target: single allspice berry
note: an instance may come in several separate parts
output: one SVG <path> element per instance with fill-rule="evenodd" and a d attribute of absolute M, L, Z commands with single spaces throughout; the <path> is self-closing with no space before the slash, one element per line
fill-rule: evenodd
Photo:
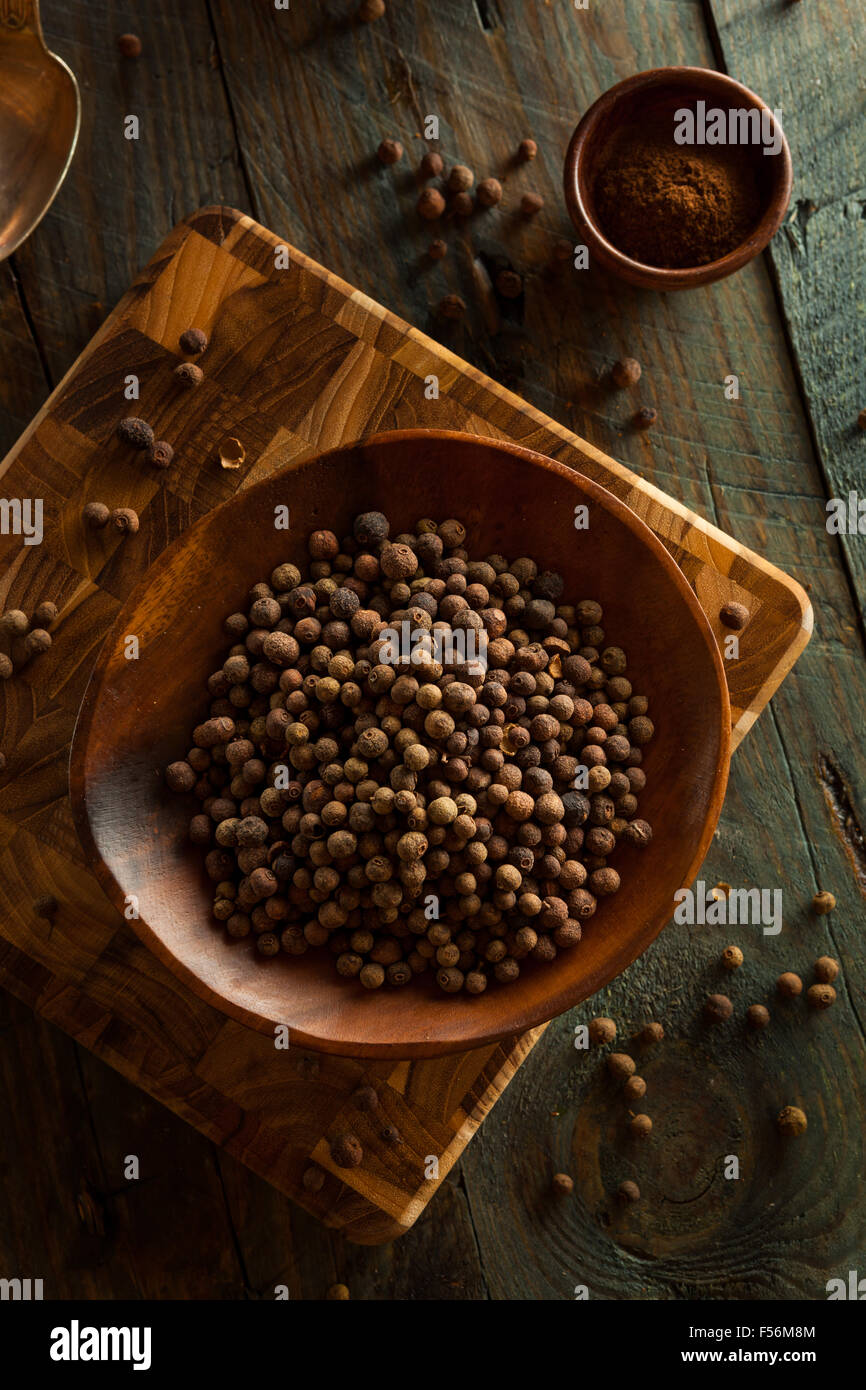
<path fill-rule="evenodd" d="M 725 969 L 731 971 L 738 969 L 743 963 L 744 958 L 742 950 L 738 947 L 734 945 L 729 945 L 721 952 L 720 962 Z"/>
<path fill-rule="evenodd" d="M 617 1035 L 616 1023 L 608 1017 L 597 1017 L 590 1021 L 588 1028 L 589 1040 L 592 1046 L 605 1045 L 614 1041 Z"/>
<path fill-rule="evenodd" d="M 398 140 L 391 138 L 386 138 L 381 141 L 377 150 L 377 157 L 380 163 L 386 166 L 391 166 L 399 162 L 403 155 L 404 151 L 402 144 Z"/>
<path fill-rule="evenodd" d="M 564 1173 L 555 1173 L 552 1179 L 552 1188 L 555 1195 L 562 1196 L 567 1196 L 573 1191 L 574 1183 L 572 1178 L 568 1175 Z"/>
<path fill-rule="evenodd" d="M 770 1021 L 770 1015 L 768 1010 L 765 1006 L 758 1004 L 750 1005 L 746 1012 L 746 1021 L 749 1028 L 756 1031 L 762 1030 L 767 1027 Z"/>
<path fill-rule="evenodd" d="M 535 192 L 527 192 L 522 197 L 520 203 L 520 211 L 522 216 L 527 219 L 534 217 L 541 211 L 544 206 L 544 200 L 542 196 Z"/>
<path fill-rule="evenodd" d="M 305 1170 L 302 1177 L 302 1185 L 306 1191 L 317 1192 L 321 1190 L 324 1185 L 325 1179 L 325 1172 L 319 1166 L 313 1165 Z"/>
<path fill-rule="evenodd" d="M 326 1301 L 346 1301 L 350 1300 L 350 1292 L 348 1287 L 344 1284 L 338 1283 L 329 1287 L 326 1294 Z"/>
<path fill-rule="evenodd" d="M 363 1162 L 363 1149 L 360 1142 L 354 1134 L 347 1132 L 338 1136 L 329 1143 L 331 1158 L 337 1166 L 344 1168 L 358 1167 Z"/>
<path fill-rule="evenodd" d="M 106 504 L 99 502 L 90 502 L 85 505 L 82 512 L 82 518 L 87 525 L 93 529 L 102 529 L 107 525 L 111 512 Z"/>
<path fill-rule="evenodd" d="M 146 455 L 148 462 L 153 466 L 159 468 L 166 468 L 170 466 L 174 456 L 173 447 L 167 441 L 161 440 L 153 443 L 149 448 Z"/>
<path fill-rule="evenodd" d="M 642 376 L 642 368 L 638 360 L 632 357 L 625 357 L 614 364 L 611 373 L 612 382 L 619 388 L 624 389 L 636 385 Z"/>
<path fill-rule="evenodd" d="M 139 528 L 139 519 L 137 514 L 134 510 L 127 508 L 116 508 L 110 512 L 109 522 L 116 530 L 126 534 L 136 534 Z"/>
<path fill-rule="evenodd" d="M 24 651 L 27 659 L 45 652 L 52 646 L 52 639 L 49 633 L 43 629 L 33 628 L 24 639 Z"/>
<path fill-rule="evenodd" d="M 120 439 L 134 449 L 141 451 L 148 449 L 154 441 L 154 433 L 152 427 L 142 419 L 135 417 L 126 417 L 120 420 L 116 428 L 116 433 Z"/>
<path fill-rule="evenodd" d="M 0 680 L 5 680 L 10 679 L 14 672 L 14 668 L 13 663 L 9 656 L 4 653 L 0 653 Z"/>
<path fill-rule="evenodd" d="M 644 1026 L 638 1035 L 639 1042 L 644 1046 L 651 1046 L 663 1040 L 665 1035 L 664 1029 L 662 1024 L 656 1021 L 651 1021 Z"/>
<path fill-rule="evenodd" d="M 417 213 L 425 220 L 432 221 L 441 217 L 445 210 L 446 205 L 444 197 L 437 189 L 429 187 L 422 190 L 416 204 Z"/>
<path fill-rule="evenodd" d="M 455 193 L 451 198 L 449 206 L 451 215 L 461 218 L 467 218 L 471 216 L 474 210 L 474 201 L 471 194 L 466 191 Z"/>
<path fill-rule="evenodd" d="M 422 158 L 419 168 L 419 172 L 423 178 L 433 178 L 438 177 L 443 173 L 444 165 L 441 155 L 436 151 L 427 151 Z"/>
<path fill-rule="evenodd" d="M 175 366 L 173 374 L 179 383 L 187 389 L 191 389 L 201 384 L 204 377 L 202 370 L 198 365 L 192 362 L 183 362 Z"/>
<path fill-rule="evenodd" d="M 385 0 L 363 0 L 358 11 L 358 18 L 364 22 L 372 22 L 384 16 L 386 12 L 386 7 Z"/>
<path fill-rule="evenodd" d="M 857 425 L 860 430 L 866 432 L 866 408 L 859 410 L 857 418 Z"/>
<path fill-rule="evenodd" d="M 814 963 L 814 972 L 816 980 L 820 983 L 827 984 L 831 983 L 837 978 L 840 968 L 838 963 L 835 959 L 828 956 L 822 956 Z"/>
<path fill-rule="evenodd" d="M 657 421 L 657 412 L 655 408 L 644 406 L 639 408 L 633 417 L 633 424 L 636 429 L 642 430 L 650 428 Z"/>
<path fill-rule="evenodd" d="M 467 192 L 474 184 L 474 172 L 466 165 L 454 165 L 451 170 L 446 185 L 451 193 Z"/>
<path fill-rule="evenodd" d="M 623 1080 L 633 1075 L 636 1069 L 634 1060 L 627 1054 L 621 1053 L 612 1053 L 607 1056 L 606 1062 L 609 1073 L 614 1079 Z"/>
<path fill-rule="evenodd" d="M 478 183 L 476 194 L 476 199 L 479 206 L 488 209 L 496 205 L 502 200 L 503 192 L 501 183 L 496 178 L 487 178 Z"/>
<path fill-rule="evenodd" d="M 456 294 L 447 294 L 440 302 L 439 307 L 439 313 L 442 318 L 449 320 L 455 321 L 463 318 L 466 310 L 466 305 L 462 298 Z"/>
<path fill-rule="evenodd" d="M 56 604 L 49 600 L 46 600 L 39 604 L 34 612 L 33 619 L 34 625 L 38 628 L 49 628 L 56 619 L 58 610 Z"/>
<path fill-rule="evenodd" d="M 518 273 L 510 269 L 506 269 L 499 272 L 495 280 L 495 288 L 502 297 L 508 299 L 516 299 L 523 293 L 523 279 Z"/>
<path fill-rule="evenodd" d="M 798 996 L 802 993 L 803 987 L 802 979 L 798 975 L 793 972 L 784 972 L 778 978 L 776 984 L 779 995 L 786 998 L 793 998 Z"/>
<path fill-rule="evenodd" d="M 377 1109 L 379 1105 L 379 1099 L 378 1094 L 374 1087 L 367 1084 L 356 1089 L 353 1095 L 353 1100 L 356 1107 L 359 1111 L 369 1113 Z"/>
<path fill-rule="evenodd" d="M 652 1131 L 653 1125 L 651 1118 L 645 1114 L 638 1114 L 631 1117 L 629 1124 L 629 1128 L 632 1134 L 640 1138 L 647 1138 Z"/>
<path fill-rule="evenodd" d="M 718 1024 L 728 1020 L 733 1014 L 733 1004 L 729 998 L 721 994 L 710 994 L 707 998 L 704 1005 L 704 1017 L 710 1024 Z"/>
<path fill-rule="evenodd" d="M 808 1123 L 805 1112 L 801 1108 L 794 1106 L 786 1106 L 779 1113 L 777 1117 L 777 1127 L 782 1135 L 789 1137 L 798 1137 L 805 1133 Z"/>
<path fill-rule="evenodd" d="M 623 1086 L 623 1096 L 630 1103 L 635 1102 L 643 1098 L 646 1093 L 646 1081 L 640 1076 L 635 1074 L 628 1077 Z"/>
<path fill-rule="evenodd" d="M 741 603 L 730 601 L 723 605 L 720 611 L 720 620 L 726 626 L 735 630 L 742 630 L 747 624 L 750 617 L 749 610 Z"/>
<path fill-rule="evenodd" d="M 527 137 L 522 140 L 518 147 L 518 158 L 524 162 L 528 162 L 536 158 L 538 150 L 535 140 Z"/>
<path fill-rule="evenodd" d="M 131 33 L 125 33 L 118 36 L 117 45 L 119 52 L 124 58 L 134 59 L 139 58 L 143 50 L 142 41 L 138 35 Z"/>
<path fill-rule="evenodd" d="M 637 1184 L 633 1181 L 629 1180 L 624 1180 L 619 1186 L 617 1190 L 617 1196 L 622 1203 L 627 1204 L 633 1204 L 640 1200 L 640 1190 Z"/>
<path fill-rule="evenodd" d="M 830 983 L 816 983 L 809 987 L 806 993 L 807 1002 L 813 1009 L 823 1010 L 832 1006 L 836 999 L 836 991 Z"/>
<path fill-rule="evenodd" d="M 21 638 L 27 633 L 30 623 L 25 613 L 21 610 L 10 609 L 5 611 L 0 619 L 0 630 L 14 638 Z"/>
<path fill-rule="evenodd" d="M 33 910 L 36 916 L 50 919 L 56 914 L 59 909 L 59 903 L 55 896 L 47 894 L 39 897 L 33 902 Z"/>
<path fill-rule="evenodd" d="M 430 243 L 427 253 L 431 260 L 441 260 L 447 255 L 448 247 L 446 242 L 440 238 L 436 238 Z"/>
<path fill-rule="evenodd" d="M 812 908 L 814 913 L 818 915 L 825 915 L 832 911 L 836 906 L 836 900 L 834 895 L 830 892 L 826 890 L 821 890 L 814 895 L 812 902 Z"/>
<path fill-rule="evenodd" d="M 196 355 L 204 352 L 208 345 L 208 338 L 202 330 L 194 327 L 190 327 L 182 332 L 179 339 L 179 344 L 182 351 L 189 354 Z"/>

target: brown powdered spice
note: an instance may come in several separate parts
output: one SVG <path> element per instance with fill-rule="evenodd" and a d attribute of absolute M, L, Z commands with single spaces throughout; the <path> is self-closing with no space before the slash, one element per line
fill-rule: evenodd
<path fill-rule="evenodd" d="M 682 268 L 708 264 L 731 252 L 751 232 L 760 214 L 760 200 L 754 172 L 742 148 L 725 146 L 679 146 L 673 143 L 669 124 L 660 129 L 627 130 L 613 148 L 595 180 L 594 196 L 600 228 L 611 243 L 634 260 L 663 268 Z"/>

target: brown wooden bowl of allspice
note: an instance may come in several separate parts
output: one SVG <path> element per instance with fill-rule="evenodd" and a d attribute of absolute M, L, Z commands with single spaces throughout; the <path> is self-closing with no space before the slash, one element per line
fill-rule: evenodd
<path fill-rule="evenodd" d="M 672 914 L 675 891 L 689 884 L 705 855 L 721 809 L 729 763 L 730 709 L 718 647 L 688 582 L 660 542 L 625 504 L 571 469 L 518 446 L 449 432 L 418 430 L 382 435 L 288 467 L 208 514 L 162 554 L 123 607 L 89 684 L 72 744 L 71 785 L 77 824 L 99 879 L 139 936 L 180 979 L 218 1008 L 265 1034 L 284 1024 L 297 1046 L 355 1056 L 427 1056 L 477 1047 L 541 1024 L 595 992 L 643 952 Z M 127 660 L 130 633 L 138 636 L 140 659 Z"/>
<path fill-rule="evenodd" d="M 611 87 L 586 111 L 569 144 L 564 167 L 564 193 L 570 216 L 585 245 L 587 264 L 596 263 L 637 287 L 661 290 L 693 288 L 731 275 L 763 250 L 782 223 L 792 191 L 792 161 L 778 113 L 771 110 L 755 93 L 721 72 L 693 67 L 665 67 L 639 73 Z"/>

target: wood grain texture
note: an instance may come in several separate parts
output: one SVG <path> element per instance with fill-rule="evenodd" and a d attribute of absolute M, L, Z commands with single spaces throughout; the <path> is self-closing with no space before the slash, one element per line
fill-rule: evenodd
<path fill-rule="evenodd" d="M 18 331 L 4 362 L 0 430 L 9 445 L 48 392 L 37 370 L 41 351 L 58 378 L 83 348 L 106 311 L 183 211 L 212 198 L 240 205 L 594 444 L 783 568 L 807 577 L 818 623 L 813 640 L 734 760 L 725 811 L 703 877 L 785 889 L 785 925 L 779 939 L 738 932 L 748 959 L 732 986 L 737 1004 L 772 999 L 775 975 L 829 951 L 841 960 L 844 981 L 837 1006 L 820 1020 L 783 1014 L 781 1039 L 747 1046 L 736 1031 L 713 1042 L 715 1088 L 701 1097 L 711 1143 L 690 1161 L 709 1165 L 738 1142 L 738 1127 L 719 1137 L 714 1110 L 735 1119 L 752 1094 L 783 1104 L 800 1095 L 811 1117 L 807 1146 L 771 1154 L 759 1143 L 748 1200 L 693 1218 L 698 1183 L 685 1182 L 670 1139 L 653 1159 L 653 1197 L 629 1217 L 650 1232 L 645 1254 L 635 1253 L 581 1196 L 566 1212 L 546 1199 L 547 1173 L 571 1161 L 570 1135 L 586 1103 L 598 1132 L 597 1062 L 575 1054 L 565 1021 L 547 1034 L 416 1225 L 396 1244 L 369 1252 L 343 1242 L 223 1150 L 217 1156 L 227 1203 L 221 1213 L 204 1185 L 187 1181 L 184 1223 L 218 1223 L 243 1264 L 222 1287 L 230 1297 L 272 1297 L 271 1272 L 290 1266 L 292 1296 L 320 1297 L 333 1278 L 345 1279 L 358 1299 L 571 1297 L 572 1275 L 611 1298 L 823 1297 L 826 1277 L 866 1266 L 858 1175 L 866 1116 L 863 1057 L 863 835 L 866 771 L 862 740 L 863 621 L 847 568 L 859 564 L 856 541 L 829 538 L 822 522 L 836 456 L 858 460 L 803 409 L 856 407 L 858 370 L 832 373 L 833 363 L 864 358 L 848 254 L 822 257 L 829 235 L 812 238 L 777 295 L 767 264 L 759 261 L 720 286 L 676 299 L 631 292 L 600 276 L 563 278 L 549 289 L 545 269 L 554 240 L 571 232 L 559 192 L 562 155 L 579 114 L 613 81 L 658 63 L 720 64 L 723 55 L 705 18 L 716 13 L 731 71 L 773 104 L 788 89 L 783 118 L 804 198 L 823 188 L 836 201 L 820 211 L 857 247 L 858 220 L 844 219 L 842 194 L 864 186 L 859 121 L 862 21 L 858 0 L 827 5 L 610 0 L 579 15 L 569 5 L 497 1 L 486 29 L 473 0 L 390 4 L 388 24 L 354 28 L 354 0 L 295 6 L 277 22 L 267 6 L 214 5 L 211 34 L 204 3 L 136 5 L 121 15 L 83 1 L 44 5 L 47 40 L 85 78 L 83 160 L 19 263 L 21 291 L 37 310 L 36 337 Z M 23 1155 L 67 1148 L 63 1178 L 40 1198 L 21 1162 L 5 1170 L 3 1248 L 23 1221 L 32 1234 L 55 1190 L 64 1201 L 80 1154 L 81 1113 L 101 1144 L 134 1152 L 139 1134 L 160 1125 L 163 1185 L 151 1184 L 140 1287 L 186 1297 L 169 1188 L 173 1174 L 215 1165 L 211 1144 L 82 1049 L 76 1049 L 88 1095 L 79 1100 L 64 1078 L 65 1126 L 23 1068 L 8 1066 L 8 1112 L 20 1125 Z M 539 159 L 508 177 L 505 197 L 535 186 L 547 199 L 543 213 L 527 226 L 498 211 L 445 230 L 450 256 L 433 268 L 422 257 L 431 232 L 414 221 L 415 181 L 369 162 L 380 137 L 397 133 L 417 159 L 417 109 L 444 113 L 443 154 L 494 174 L 491 149 L 507 154 L 526 133 L 539 140 Z M 617 1017 L 623 1030 L 657 1012 L 673 1044 L 653 1062 L 653 1114 L 683 1081 L 680 1041 L 694 1047 L 696 1078 L 706 1045 L 696 1018 L 704 986 L 725 987 L 714 966 L 728 932 L 672 926 L 594 1006 Z M 42 1258 L 60 1295 L 117 1296 L 113 1235 L 124 1198 L 107 1179 L 109 1234 L 71 1261 L 53 1243 Z M 98 160 L 93 151 L 108 149 L 130 93 L 160 121 L 164 161 Z M 31 1015 L 21 1046 L 41 1049 L 44 1077 L 59 1069 L 64 1037 Z M 69 827 L 50 811 L 51 757 L 34 782 L 33 818 L 66 845 Z M 527 279 L 524 300 L 506 305 L 491 292 L 488 265 L 512 263 Z M 645 372 L 638 392 L 614 393 L 606 385 L 609 366 L 625 353 L 639 357 Z M 122 70 L 114 51 L 114 32 L 132 26 L 144 37 L 145 57 L 134 73 Z M 436 323 L 434 305 L 451 288 L 463 292 L 470 310 L 462 328 Z M 816 886 L 832 887 L 840 907 L 830 918 L 812 919 L 807 907 Z M 657 427 L 643 436 L 628 428 L 636 404 L 658 406 Z M 241 139 L 207 143 L 227 118 L 226 95 Z M 23 990 L 44 974 L 23 955 L 14 966 Z M 606 1179 L 642 1175 L 632 1158 L 612 1167 L 608 1148 Z M 653 1257 L 661 1210 L 668 1244 L 663 1263 Z M 740 376 L 740 400 L 722 397 L 728 373 Z M 13 420 L 2 410 L 13 382 L 20 401 Z M 255 183 L 245 194 L 240 165 L 250 160 Z M 709 1200 L 732 1189 L 716 1176 Z M 800 361 L 789 354 L 786 309 Z M 172 528 L 190 502 L 176 497 Z"/>

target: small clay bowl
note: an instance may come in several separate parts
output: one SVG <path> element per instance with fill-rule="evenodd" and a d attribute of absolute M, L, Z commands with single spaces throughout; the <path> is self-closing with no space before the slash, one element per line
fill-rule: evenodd
<path fill-rule="evenodd" d="M 608 89 L 586 112 L 571 138 L 564 165 L 564 194 L 569 213 L 590 254 L 590 260 L 639 288 L 662 290 L 687 289 L 724 278 L 740 269 L 765 248 L 780 226 L 788 206 L 792 185 L 792 166 L 789 146 L 769 107 L 752 91 L 724 74 L 708 69 L 684 66 L 652 69 L 632 76 Z M 664 268 L 637 261 L 620 251 L 603 233 L 596 212 L 593 190 L 597 176 L 613 143 L 629 125 L 639 125 L 702 99 L 708 108 L 756 109 L 769 114 L 773 129 L 781 133 L 781 147 L 777 155 L 764 155 L 759 146 L 742 147 L 744 160 L 750 160 L 755 171 L 762 211 L 748 236 L 724 257 L 708 263 L 684 268 Z"/>

